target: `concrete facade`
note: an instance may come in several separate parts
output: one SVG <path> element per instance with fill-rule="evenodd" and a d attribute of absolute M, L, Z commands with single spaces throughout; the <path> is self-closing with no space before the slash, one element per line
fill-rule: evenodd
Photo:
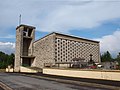
<path fill-rule="evenodd" d="M 99 47 L 99 42 L 86 39 L 76 37 L 62 34 L 56 33 L 55 40 L 55 61 L 58 62 L 68 62 L 72 61 L 73 58 L 80 58 L 84 59 L 84 62 L 88 62 L 90 59 L 90 55 L 92 55 L 92 60 L 94 60 L 96 62 L 100 62 L 100 58 L 99 54 L 100 56 Z"/>
<path fill-rule="evenodd" d="M 26 63 L 26 65 L 28 64 L 32 64 L 34 58 L 33 53 L 33 44 L 35 37 L 35 27 L 25 25 L 21 25 L 17 27 L 16 30 L 16 45 L 15 58 L 15 62 L 14 71 L 16 72 L 20 72 L 20 65 L 21 67 L 24 63 L 24 66 Z"/>
<path fill-rule="evenodd" d="M 35 27 L 25 25 L 21 25 L 17 27 L 16 32 L 16 45 L 15 62 L 15 71 L 19 71 L 21 65 L 27 64 L 31 67 L 37 67 L 42 68 L 45 66 L 56 66 L 56 63 L 66 63 L 73 62 L 71 61 L 75 58 L 80 58 L 84 59 L 84 62 L 88 62 L 90 59 L 91 58 L 90 55 L 92 55 L 92 59 L 95 63 L 96 62 L 100 63 L 100 57 L 99 42 L 97 41 L 90 40 L 73 36 L 57 33 L 54 32 L 49 34 L 42 38 L 36 41 L 34 41 L 35 34 Z"/>

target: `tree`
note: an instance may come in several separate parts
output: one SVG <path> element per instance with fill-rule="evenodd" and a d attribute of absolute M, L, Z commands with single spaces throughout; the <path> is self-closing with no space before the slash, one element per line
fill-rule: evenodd
<path fill-rule="evenodd" d="M 2 68 L 2 69 L 7 67 L 8 65 L 12 65 L 13 67 L 14 63 L 14 54 L 12 52 L 10 55 L 6 54 L 5 53 L 0 51 L 0 68 Z"/>
<path fill-rule="evenodd" d="M 112 57 L 110 53 L 109 52 L 108 50 L 106 53 L 105 51 L 105 53 L 101 55 L 101 61 L 103 62 L 107 61 L 111 61 L 112 59 Z"/>
<path fill-rule="evenodd" d="M 11 53 L 11 55 L 9 55 L 9 62 L 10 60 L 9 65 L 11 64 L 13 67 L 14 65 L 14 61 L 15 57 L 14 53 Z"/>
<path fill-rule="evenodd" d="M 114 60 L 118 61 L 120 67 L 120 51 L 119 54 L 118 54 L 116 59 Z"/>

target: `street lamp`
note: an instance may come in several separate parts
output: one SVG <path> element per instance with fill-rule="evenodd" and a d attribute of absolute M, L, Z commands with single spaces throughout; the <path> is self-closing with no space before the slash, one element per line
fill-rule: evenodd
<path fill-rule="evenodd" d="M 90 61 L 92 61 L 92 56 L 94 55 L 90 54 Z"/>

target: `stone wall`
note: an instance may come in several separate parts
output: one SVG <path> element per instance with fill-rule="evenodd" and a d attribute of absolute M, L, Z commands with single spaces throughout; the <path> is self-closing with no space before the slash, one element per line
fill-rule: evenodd
<path fill-rule="evenodd" d="M 33 46 L 34 44 L 34 50 L 33 54 L 35 57 L 33 64 L 33 66 L 41 68 L 43 68 L 45 63 L 50 63 L 54 64 L 55 62 L 55 53 L 53 52 L 55 52 L 54 48 L 55 50 L 54 46 L 55 42 L 54 44 L 54 36 L 56 35 L 53 34 L 52 34 L 45 36 L 46 37 L 39 39 L 41 40 L 36 40 L 38 41 L 34 42 Z"/>

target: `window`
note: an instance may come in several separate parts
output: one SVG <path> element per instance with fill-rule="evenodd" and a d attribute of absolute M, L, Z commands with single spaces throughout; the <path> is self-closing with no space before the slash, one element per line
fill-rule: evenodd
<path fill-rule="evenodd" d="M 57 45 L 54 46 L 57 47 Z"/>
<path fill-rule="evenodd" d="M 23 36 L 28 36 L 28 34 L 27 30 L 23 30 Z"/>
<path fill-rule="evenodd" d="M 55 58 L 55 63 L 57 61 Z"/>
<path fill-rule="evenodd" d="M 60 40 L 57 41 L 60 42 Z"/>
<path fill-rule="evenodd" d="M 55 39 L 55 43 L 57 43 L 57 39 Z"/>

